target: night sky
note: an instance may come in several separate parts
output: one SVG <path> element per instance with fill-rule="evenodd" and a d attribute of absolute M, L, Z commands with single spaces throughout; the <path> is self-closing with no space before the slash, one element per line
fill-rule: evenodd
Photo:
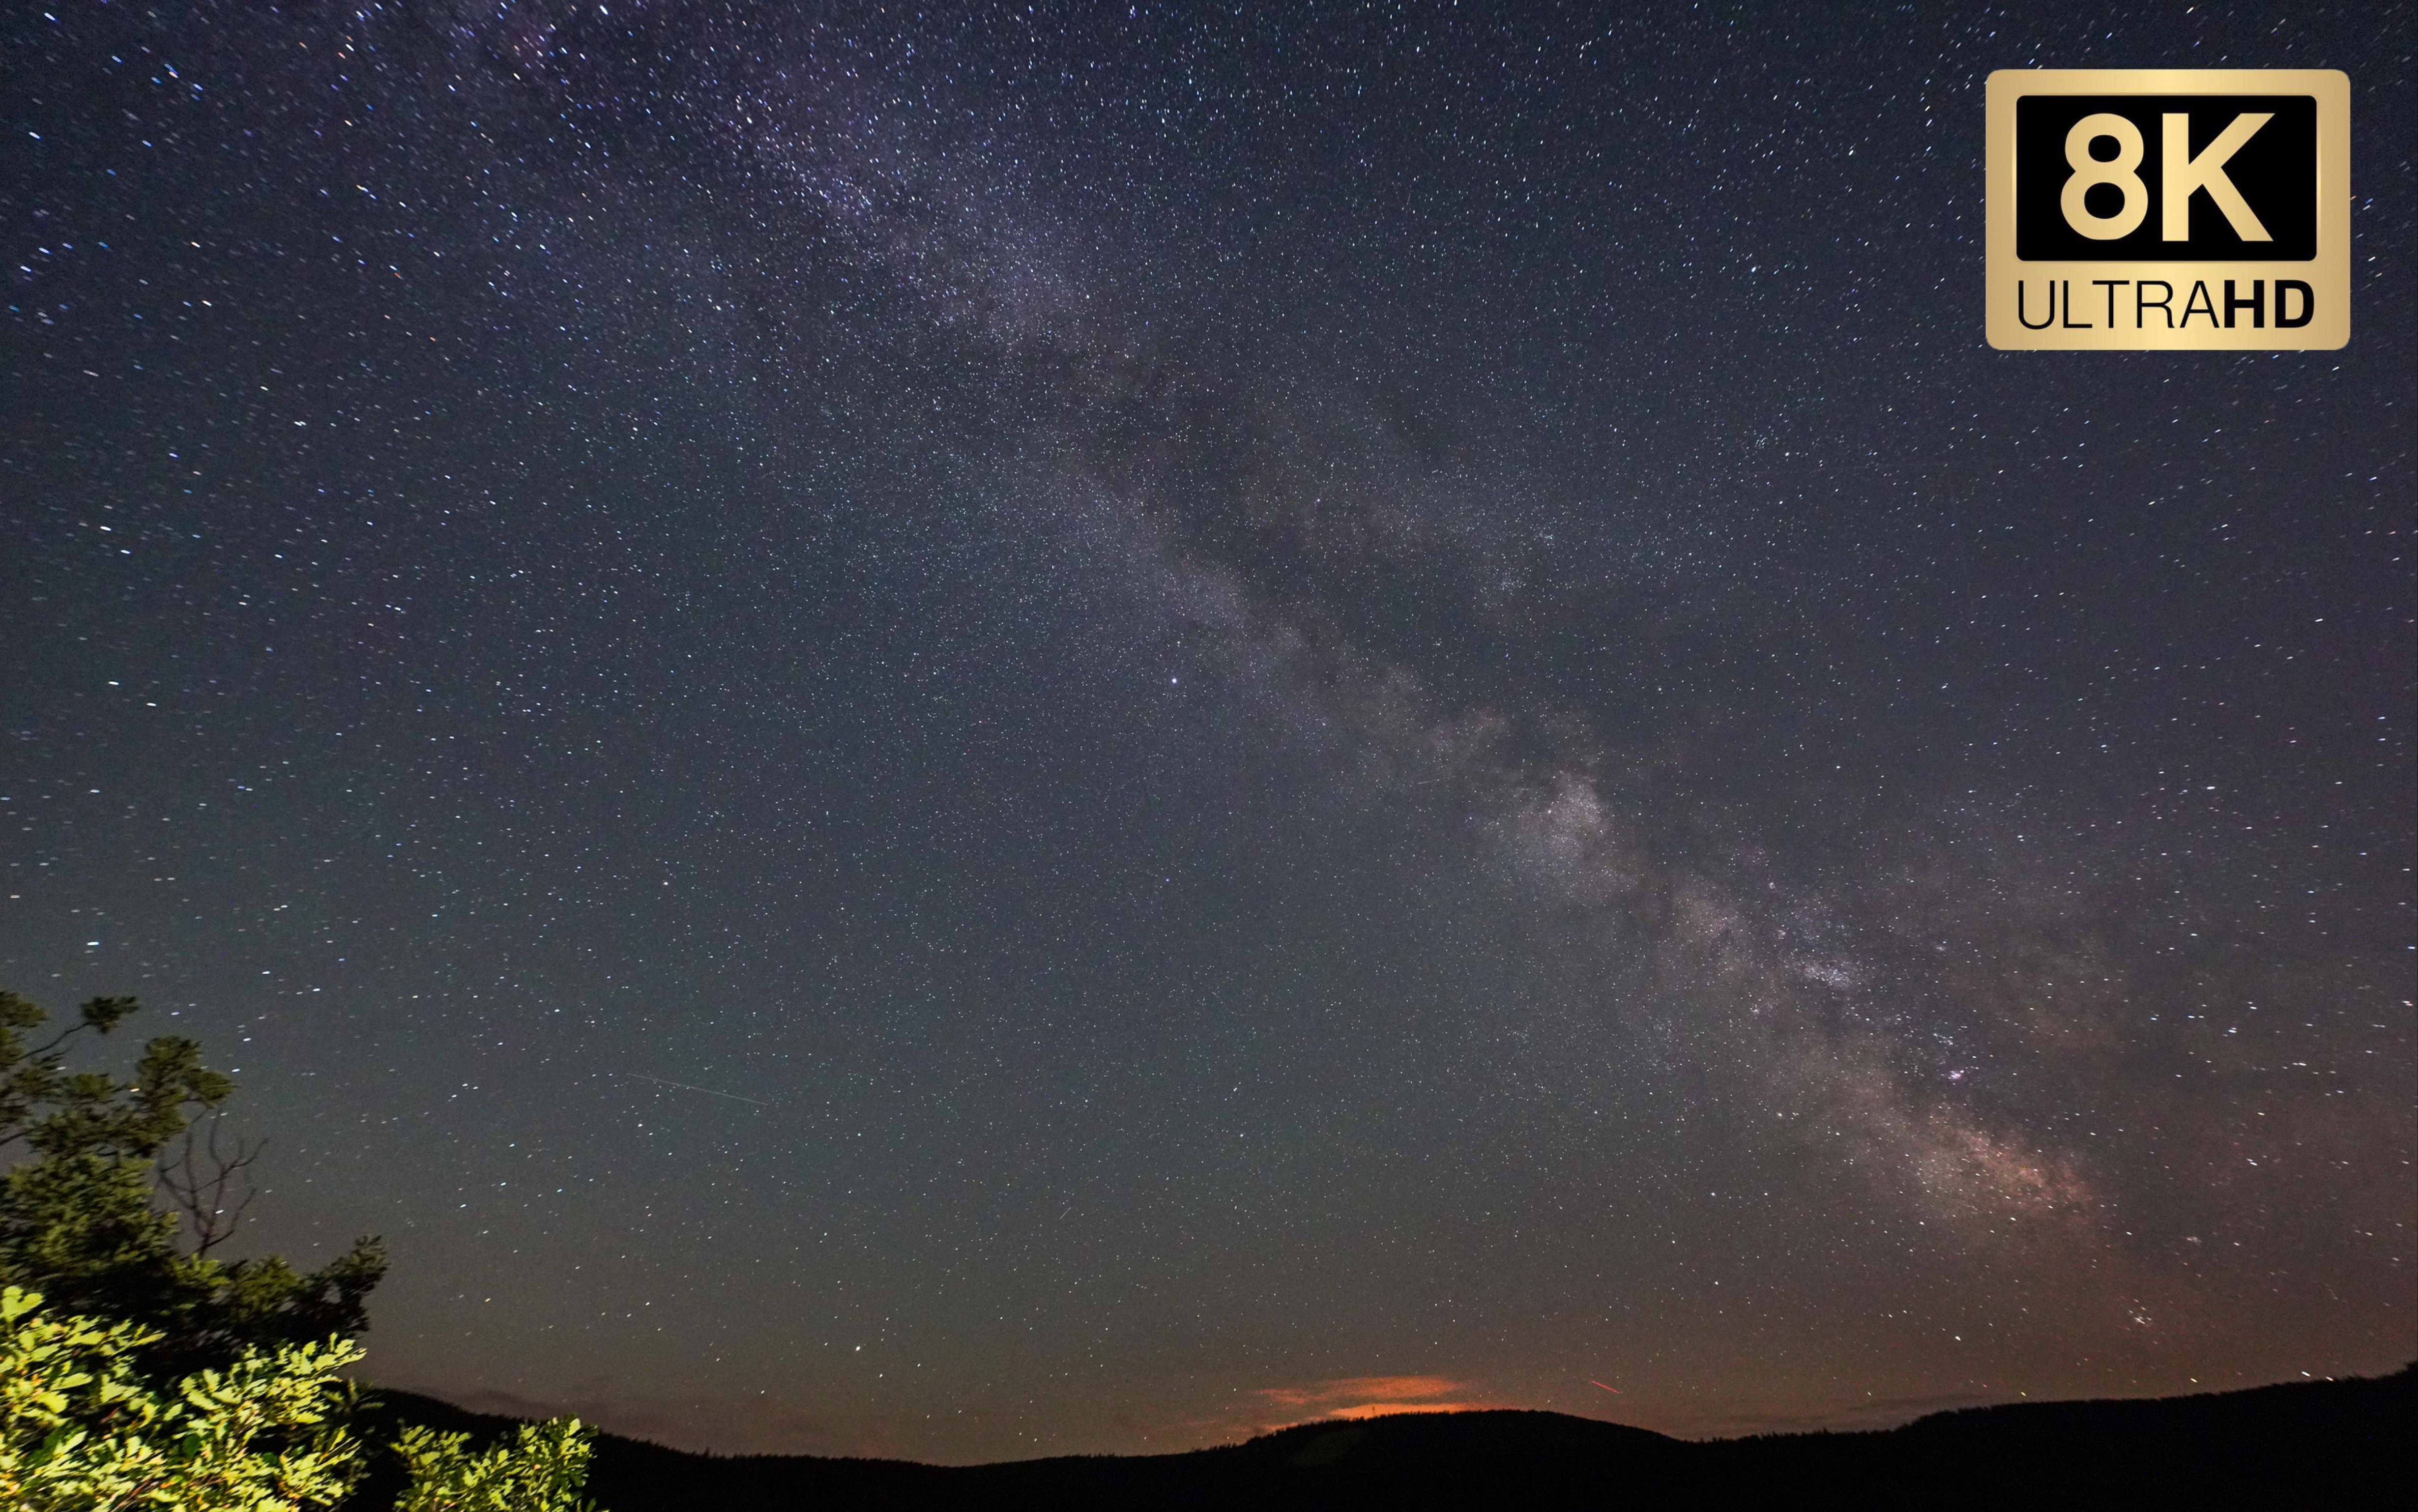
<path fill-rule="evenodd" d="M 374 1303 L 369 1379 L 704 1446 L 974 1459 L 1185 1447 L 1378 1403 L 1550 1407 L 1690 1434 L 1882 1423 L 1968 1401 L 2211 1388 L 2400 1366 L 2413 1336 L 2413 406 L 2411 8 L 742 8 L 704 4 L 54 5 L 0 22 L 7 310 L 0 462 L 0 982 L 57 1009 L 126 991 L 240 1076 L 237 1124 L 270 1142 L 245 1243 L 306 1260 L 377 1231 L 397 1263 Z M 1982 92 L 1997 67 L 2339 67 L 2353 84 L 2353 337 L 2339 353 L 1998 354 L 1982 342 Z"/>

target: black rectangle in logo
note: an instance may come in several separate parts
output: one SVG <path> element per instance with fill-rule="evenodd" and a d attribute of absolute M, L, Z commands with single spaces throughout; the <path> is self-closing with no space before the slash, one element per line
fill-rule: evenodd
<path fill-rule="evenodd" d="M 2317 256 L 2317 99 L 2306 95 L 2032 95 L 2015 101 L 2014 206 L 2017 256 L 2027 261 L 2307 261 Z"/>

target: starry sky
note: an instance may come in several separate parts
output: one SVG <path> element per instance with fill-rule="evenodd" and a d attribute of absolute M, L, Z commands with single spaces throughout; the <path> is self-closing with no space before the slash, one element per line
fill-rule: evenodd
<path fill-rule="evenodd" d="M 52 0 L 0 22 L 0 205 L 8 233 L 0 487 L 0 981 L 52 1006 L 127 991 L 240 1075 L 239 1126 L 270 1143 L 245 1243 L 306 1260 L 372 1231 L 394 1250 L 369 1338 L 372 1380 L 726 1450 L 875 1452 L 944 1460 L 1187 1447 L 1324 1413 L 1474 1404 L 1550 1407 L 1687 1434 L 1882 1423 L 1968 1401 L 2187 1391 L 2401 1365 L 2413 1336 L 2413 194 L 2410 7 L 742 7 L 689 0 L 187 7 Z M 1982 342 L 1982 85 L 1997 67 L 2340 67 L 2353 84 L 2353 338 L 2338 353 L 1997 354 Z"/>

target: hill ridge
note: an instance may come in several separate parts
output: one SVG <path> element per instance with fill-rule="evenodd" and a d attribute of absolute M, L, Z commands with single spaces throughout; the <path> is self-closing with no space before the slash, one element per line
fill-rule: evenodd
<path fill-rule="evenodd" d="M 869 1457 L 706 1454 L 601 1432 L 589 1492 L 609 1512 L 785 1509 L 1141 1506 L 1263 1508 L 1385 1503 L 1388 1506 L 1590 1504 L 1610 1494 L 1643 1506 L 1825 1494 L 1888 1507 L 1952 1500 L 1961 1505 L 2252 1505 L 2354 1495 L 2410 1477 L 2418 1407 L 2418 1364 L 2385 1376 L 2303 1381 L 2175 1397 L 2010 1402 L 1945 1409 L 1891 1428 L 1810 1430 L 1691 1442 L 1615 1422 L 1529 1408 L 1306 1422 L 1215 1447 L 1141 1455 L 1064 1455 L 957 1467 Z M 398 1419 L 489 1437 L 520 1422 L 404 1391 L 369 1394 Z"/>

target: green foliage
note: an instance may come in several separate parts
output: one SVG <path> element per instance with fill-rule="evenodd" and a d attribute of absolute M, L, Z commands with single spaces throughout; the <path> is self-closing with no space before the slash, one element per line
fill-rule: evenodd
<path fill-rule="evenodd" d="M 204 1066 L 194 1042 L 171 1036 L 149 1041 L 130 1081 L 66 1069 L 60 1048 L 82 1034 L 106 1035 L 138 1008 L 133 998 L 94 998 L 75 1024 L 36 1045 L 48 1016 L 26 999 L 0 990 L 0 1153 L 23 1144 L 0 1185 L 0 1510 L 33 1512 L 323 1512 L 343 1501 L 364 1474 L 354 1388 L 338 1374 L 363 1355 L 352 1337 L 366 1326 L 365 1299 L 387 1265 L 376 1241 L 365 1238 L 324 1268 L 304 1274 L 275 1256 L 226 1263 L 207 1253 L 230 1229 L 215 1200 L 257 1147 L 226 1160 L 209 1144 L 198 1171 L 189 1132 L 196 1113 L 214 1113 L 235 1089 L 231 1079 Z M 511 1442 L 473 1451 L 466 1436 L 406 1428 L 395 1447 L 411 1475 L 397 1507 L 413 1512 L 593 1512 L 580 1498 L 592 1437 L 573 1419 L 521 1428 Z M 192 1229 L 155 1205 L 162 1191 L 184 1203 Z M 163 1154 L 181 1134 L 189 1138 L 181 1158 Z"/>
<path fill-rule="evenodd" d="M 146 1046 L 132 1082 L 120 1084 L 101 1072 L 70 1073 L 62 1066 L 58 1047 L 85 1031 L 105 1035 L 140 1007 L 133 998 L 94 998 L 82 1006 L 78 1022 L 38 1046 L 26 1047 L 22 1031 L 42 1028 L 48 1017 L 42 1009 L 14 993 L 0 992 L 0 1143 L 23 1138 L 37 1154 L 84 1152 L 148 1160 L 187 1126 L 189 1107 L 217 1107 L 234 1089 L 229 1077 L 202 1066 L 195 1043 L 176 1036 L 155 1039 Z"/>
<path fill-rule="evenodd" d="M 278 1258 L 221 1262 L 179 1231 L 178 1214 L 155 1210 L 163 1153 L 199 1113 L 217 1109 L 234 1091 L 231 1079 L 204 1066 L 195 1042 L 175 1036 L 148 1042 L 130 1081 L 65 1068 L 60 1048 L 81 1034 L 106 1035 L 138 1008 L 132 998 L 97 998 L 84 1004 L 77 1023 L 36 1046 L 27 1037 L 47 1022 L 44 1010 L 13 993 L 0 992 L 0 1151 L 22 1141 L 28 1157 L 0 1180 L 0 1278 L 39 1291 L 64 1310 L 142 1324 L 157 1336 L 144 1350 L 145 1368 L 169 1377 L 231 1365 L 245 1350 L 358 1335 L 366 1325 L 365 1299 L 387 1267 L 379 1243 L 366 1238 L 316 1272 L 301 1273 Z"/>
<path fill-rule="evenodd" d="M 479 1451 L 471 1450 L 467 1434 L 436 1432 L 421 1427 L 406 1428 L 397 1447 L 411 1474 L 411 1484 L 397 1503 L 396 1512 L 593 1512 L 593 1506 L 579 1497 L 591 1451 L 591 1435 L 574 1418 L 518 1428 L 512 1441 Z"/>
<path fill-rule="evenodd" d="M 360 1476 L 363 1450 L 346 1427 L 354 1391 L 337 1373 L 360 1357 L 360 1346 L 344 1340 L 246 1351 L 226 1368 L 199 1371 L 163 1389 L 143 1376 L 136 1358 L 155 1336 L 140 1326 L 45 1313 L 40 1296 L 11 1285 L 0 1291 L 0 1506 L 30 1512 L 294 1512 L 334 1505 Z"/>

